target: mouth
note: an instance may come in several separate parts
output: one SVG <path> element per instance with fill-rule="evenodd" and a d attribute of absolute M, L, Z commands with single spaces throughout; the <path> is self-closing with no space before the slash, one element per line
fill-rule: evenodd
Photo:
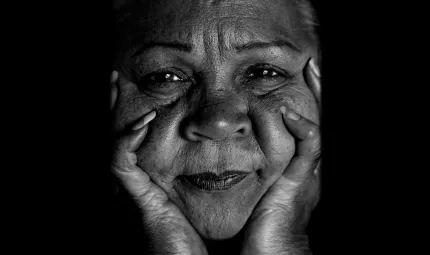
<path fill-rule="evenodd" d="M 183 177 L 188 183 L 197 188 L 203 190 L 212 191 L 221 190 L 225 190 L 229 189 L 239 183 L 247 176 L 248 172 L 240 171 L 226 171 L 219 175 L 217 175 L 211 172 L 206 172 L 198 174 L 192 175 L 187 175 Z"/>

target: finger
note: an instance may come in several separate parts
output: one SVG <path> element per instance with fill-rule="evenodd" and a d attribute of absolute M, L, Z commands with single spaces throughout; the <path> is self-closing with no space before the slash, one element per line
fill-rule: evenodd
<path fill-rule="evenodd" d="M 316 165 L 316 166 L 313 173 L 315 174 L 313 175 L 319 175 L 321 167 L 321 159 L 319 159 L 317 164 Z"/>
<path fill-rule="evenodd" d="M 110 104 L 111 110 L 113 109 L 117 98 L 118 90 L 116 83 L 117 79 L 118 81 L 118 76 L 119 76 L 118 72 L 114 70 L 111 74 L 110 82 L 111 86 L 111 99 Z"/>
<path fill-rule="evenodd" d="M 140 121 L 136 123 L 132 129 L 133 130 L 138 130 L 142 128 L 145 125 L 154 119 L 156 115 L 156 113 L 157 112 L 153 111 L 144 116 Z"/>
<path fill-rule="evenodd" d="M 120 180 L 122 184 L 132 197 L 139 199 L 141 197 L 152 188 L 152 184 L 149 176 L 141 169 L 136 165 L 131 165 L 126 169 L 114 166 L 113 169 L 115 176 Z"/>
<path fill-rule="evenodd" d="M 152 188 L 150 177 L 141 169 L 136 165 L 137 159 L 135 152 L 139 147 L 143 141 L 148 131 L 148 123 L 155 118 L 155 112 L 151 112 L 143 117 L 132 129 L 131 133 L 119 139 L 116 143 L 116 148 L 112 165 L 112 170 L 117 177 L 121 180 L 125 187 L 133 197 L 137 198 L 141 197 Z"/>
<path fill-rule="evenodd" d="M 117 81 L 119 74 L 116 70 L 113 70 L 111 74 L 110 81 L 110 83 L 115 83 Z"/>
<path fill-rule="evenodd" d="M 143 141 L 146 135 L 148 130 L 147 125 L 139 130 L 134 131 L 129 134 L 124 136 L 117 140 L 115 146 L 115 150 L 113 160 L 113 165 L 118 170 L 126 172 L 133 171 L 137 161 L 136 155 L 132 147 L 138 147 Z"/>
<path fill-rule="evenodd" d="M 319 127 L 311 121 L 304 118 L 293 111 L 288 109 L 282 105 L 281 110 L 283 116 L 283 120 L 287 128 L 297 141 L 296 146 L 296 151 L 295 155 L 284 173 L 284 176 L 292 180 L 299 180 L 311 174 L 315 168 L 319 160 L 320 152 L 320 138 Z"/>
<path fill-rule="evenodd" d="M 136 151 L 142 142 L 147 132 L 147 124 L 155 118 L 157 112 L 153 111 L 144 116 L 143 118 L 132 127 L 132 132 L 129 134 L 124 136 L 117 141 L 117 150 L 123 152 L 127 152 L 131 153 Z"/>
<path fill-rule="evenodd" d="M 315 58 L 311 58 L 306 67 L 305 70 L 306 83 L 312 92 L 320 108 L 321 102 L 321 90 L 320 71 L 318 66 L 315 62 Z"/>
<path fill-rule="evenodd" d="M 136 158 L 135 151 L 139 148 L 145 137 L 147 133 L 148 129 L 148 123 L 154 119 L 156 115 L 155 110 L 146 115 L 137 123 L 134 126 L 131 133 L 126 135 L 122 137 L 116 141 L 114 162 L 122 167 L 126 169 L 128 168 L 132 168 L 131 166 L 136 164 Z"/>
<path fill-rule="evenodd" d="M 319 79 L 321 76 L 320 70 L 318 64 L 316 62 L 315 58 L 311 58 L 309 62 L 309 64 L 311 68 L 311 69 Z"/>

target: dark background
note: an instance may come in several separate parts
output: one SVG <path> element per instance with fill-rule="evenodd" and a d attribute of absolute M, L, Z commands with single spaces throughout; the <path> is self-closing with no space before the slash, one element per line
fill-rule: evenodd
<path fill-rule="evenodd" d="M 18 143 L 18 151 L 26 154 L 25 159 L 20 158 L 19 164 L 29 163 L 28 171 L 41 177 L 48 185 L 36 183 L 37 188 L 44 191 L 39 195 L 25 189 L 26 197 L 30 194 L 37 202 L 29 206 L 25 201 L 22 219 L 31 222 L 18 236 L 29 236 L 32 245 L 19 245 L 28 248 L 39 247 L 61 253 L 69 251 L 102 253 L 143 248 L 136 239 L 135 233 L 129 232 L 114 220 L 116 216 L 110 188 L 109 162 L 111 153 L 109 103 L 109 78 L 113 63 L 112 13 L 110 1 L 74 1 L 43 5 L 38 3 L 37 10 L 27 6 L 17 19 L 21 23 L 7 39 L 18 46 L 12 53 L 19 52 L 10 63 L 14 70 L 9 75 L 18 91 L 13 94 L 4 94 L 16 99 L 13 108 L 23 100 L 29 103 L 13 115 L 26 123 L 20 127 L 20 135 L 25 137 L 26 143 Z M 397 209 L 389 198 L 394 190 L 385 176 L 394 174 L 387 162 L 395 162 L 396 156 L 385 151 L 386 147 L 394 146 L 389 142 L 397 137 L 388 134 L 386 123 L 402 122 L 393 116 L 393 94 L 387 95 L 386 90 L 394 91 L 395 82 L 387 78 L 387 71 L 399 77 L 400 71 L 386 68 L 387 58 L 383 50 L 387 42 L 376 39 L 375 33 L 384 38 L 384 30 L 375 29 L 380 13 L 374 14 L 370 8 L 346 1 L 318 1 L 317 6 L 321 26 L 319 30 L 323 53 L 322 63 L 323 105 L 322 136 L 323 134 L 322 197 L 309 226 L 310 241 L 314 254 L 381 254 L 393 241 L 383 244 L 384 233 L 393 229 L 390 214 L 380 208 Z"/>

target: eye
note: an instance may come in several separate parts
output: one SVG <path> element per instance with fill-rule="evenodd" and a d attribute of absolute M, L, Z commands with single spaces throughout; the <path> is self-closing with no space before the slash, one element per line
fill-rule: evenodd
<path fill-rule="evenodd" d="M 161 73 L 150 74 L 148 77 L 148 81 L 156 83 L 175 82 L 180 82 L 184 80 L 177 75 L 173 73 L 169 72 L 159 72 Z"/>
<path fill-rule="evenodd" d="M 155 89 L 159 88 L 160 89 L 164 88 L 167 89 L 172 88 L 176 88 L 181 86 L 181 84 L 189 82 L 189 78 L 182 72 L 178 70 L 174 69 L 176 70 L 165 70 L 154 72 L 144 76 L 140 81 L 140 85 L 150 89 Z"/>
<path fill-rule="evenodd" d="M 271 77 L 275 77 L 279 75 L 277 71 L 273 69 L 269 68 L 259 68 L 252 70 L 249 72 L 248 73 L 248 78 L 258 78 Z"/>
<path fill-rule="evenodd" d="M 142 77 L 138 80 L 138 86 L 141 91 L 152 96 L 159 97 L 170 97 L 178 95 L 188 88 L 192 80 L 184 73 L 178 69 L 172 68 L 167 69 L 169 70 L 161 70 L 147 74 Z"/>
<path fill-rule="evenodd" d="M 245 83 L 253 86 L 254 87 L 272 87 L 283 84 L 285 82 L 290 78 L 292 78 L 287 72 L 268 64 L 257 64 L 250 67 L 246 70 L 244 75 Z"/>

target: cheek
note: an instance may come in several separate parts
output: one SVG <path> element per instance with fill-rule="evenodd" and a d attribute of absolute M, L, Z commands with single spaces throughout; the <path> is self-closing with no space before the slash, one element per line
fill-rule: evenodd
<path fill-rule="evenodd" d="M 286 106 L 306 118 L 318 124 L 319 122 L 317 106 L 316 102 L 309 89 L 302 82 L 302 85 L 289 86 L 260 98 L 255 97 L 251 100 L 250 107 L 250 112 L 253 124 L 253 131 L 263 153 L 267 161 L 267 166 L 264 172 L 261 173 L 263 179 L 273 180 L 279 177 L 281 173 L 285 170 L 294 154 L 295 150 L 295 139 L 284 124 L 281 113 L 279 109 L 282 105 Z"/>
<path fill-rule="evenodd" d="M 294 139 L 285 127 L 280 110 L 279 109 L 283 101 L 273 100 L 266 100 L 260 101 L 253 106 L 250 112 L 253 124 L 253 131 L 256 139 L 266 159 L 266 166 L 261 173 L 261 178 L 269 183 L 269 185 L 279 177 L 288 164 L 292 157 L 295 149 Z"/>
<path fill-rule="evenodd" d="M 131 128 L 131 126 L 138 121 L 145 115 L 155 108 L 157 105 L 154 99 L 147 96 L 141 92 L 139 90 L 136 85 L 123 77 L 120 77 L 118 84 L 118 92 L 117 101 L 115 104 L 113 120 L 113 127 L 115 132 L 120 132 L 127 128 Z"/>
<path fill-rule="evenodd" d="M 151 178 L 155 182 L 166 191 L 171 189 L 171 183 L 175 176 L 173 169 L 175 169 L 174 165 L 180 160 L 178 153 L 180 151 L 181 141 L 178 141 L 179 136 L 177 133 L 177 124 L 182 116 L 183 110 L 179 103 L 173 103 L 167 106 L 165 103 L 150 97 L 141 92 L 136 85 L 122 77 L 120 78 L 118 86 L 118 96 L 114 111 L 114 131 L 117 133 L 128 132 L 134 124 L 151 111 L 155 110 L 157 114 L 155 118 L 148 125 L 148 132 L 141 146 L 136 152 L 138 160 L 138 166 L 146 172 Z"/>
<path fill-rule="evenodd" d="M 179 134 L 179 123 L 183 115 L 183 108 L 178 104 L 163 108 L 156 109 L 157 115 L 155 119 L 149 123 L 149 129 L 146 137 L 139 149 L 136 152 L 138 160 L 138 166 L 144 170 L 151 178 L 158 185 L 166 191 L 172 190 L 172 182 L 181 170 L 181 166 L 183 166 L 183 155 L 181 154 L 183 142 Z"/>
<path fill-rule="evenodd" d="M 305 84 L 305 83 L 302 77 L 296 85 L 287 87 L 283 90 L 279 91 L 276 95 L 277 101 L 281 101 L 281 105 L 284 105 L 293 110 L 305 118 L 319 125 L 319 116 L 318 107 L 315 98 L 312 93 L 309 89 Z"/>

